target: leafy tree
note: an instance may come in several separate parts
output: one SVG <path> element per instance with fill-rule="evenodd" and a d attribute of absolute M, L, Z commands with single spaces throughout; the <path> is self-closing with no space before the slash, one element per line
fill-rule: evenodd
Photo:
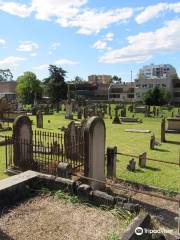
<path fill-rule="evenodd" d="M 112 83 L 121 83 L 121 78 L 116 75 L 114 75 L 111 80 Z"/>
<path fill-rule="evenodd" d="M 62 67 L 58 67 L 55 65 L 49 65 L 49 71 L 50 75 L 48 78 L 44 79 L 44 86 L 45 92 L 51 99 L 52 103 L 57 104 L 63 99 L 66 99 L 67 93 L 67 85 L 65 81 L 66 71 L 61 68 Z"/>
<path fill-rule="evenodd" d="M 33 104 L 35 96 L 36 96 L 38 100 L 38 98 L 41 98 L 42 94 L 42 92 L 41 81 L 37 79 L 36 75 L 32 72 L 24 72 L 24 74 L 23 75 L 18 77 L 17 80 L 17 89 L 16 87 L 18 97 L 20 101 L 24 104 Z"/>
<path fill-rule="evenodd" d="M 11 69 L 0 69 L 0 81 L 12 81 L 13 80 L 13 76 L 10 70 Z"/>
<path fill-rule="evenodd" d="M 149 105 L 161 106 L 166 104 L 170 101 L 171 97 L 171 96 L 170 92 L 166 89 L 165 88 L 161 88 L 155 87 L 155 88 L 147 90 L 144 95 L 143 100 L 145 104 L 151 106 Z"/>

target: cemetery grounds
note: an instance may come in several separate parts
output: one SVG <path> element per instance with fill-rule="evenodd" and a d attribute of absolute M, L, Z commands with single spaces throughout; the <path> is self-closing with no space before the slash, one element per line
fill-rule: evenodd
<path fill-rule="evenodd" d="M 126 154 L 138 155 L 144 152 L 147 152 L 147 157 L 161 160 L 179 163 L 180 159 L 180 134 L 166 134 L 167 143 L 163 143 L 159 146 L 156 146 L 155 150 L 150 150 L 150 136 L 154 133 L 157 141 L 160 142 L 160 128 L 162 117 L 146 118 L 141 113 L 137 114 L 127 112 L 127 116 L 132 117 L 133 114 L 137 117 L 143 120 L 143 123 L 112 124 L 112 118 L 111 120 L 107 114 L 104 119 L 106 126 L 106 146 L 117 146 L 117 151 Z M 131 172 L 127 171 L 127 165 L 130 159 L 128 156 L 117 155 L 117 167 L 116 176 L 121 179 L 154 186 L 168 190 L 170 194 L 172 191 L 180 192 L 180 182 L 179 178 L 180 170 L 180 166 L 162 163 L 147 161 L 147 168 L 142 169 L 138 167 L 138 159 L 136 159 L 136 172 Z M 70 121 L 64 118 L 66 112 L 62 112 L 44 116 L 44 130 L 60 133 L 59 127 L 67 126 Z M 7 177 L 7 176 L 4 172 L 6 167 L 5 164 L 5 147 L 1 145 L 0 150 L 0 179 Z M 125 129 L 135 129 L 150 130 L 152 133 L 139 133 L 125 132 Z M 160 115 L 161 117 L 162 113 L 164 117 L 170 117 L 172 111 L 164 110 Z M 35 130 L 36 121 L 36 117 L 34 116 L 29 117 L 33 120 L 33 127 Z M 2 133 L 0 135 L 12 135 L 11 131 Z M 173 108 L 174 113 L 177 113 L 177 109 Z M 74 119 L 76 120 L 77 116 L 75 114 Z M 115 109 L 113 105 L 111 109 Z"/>

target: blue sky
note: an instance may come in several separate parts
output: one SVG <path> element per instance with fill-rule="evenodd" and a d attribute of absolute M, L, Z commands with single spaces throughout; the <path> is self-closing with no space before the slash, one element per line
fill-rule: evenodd
<path fill-rule="evenodd" d="M 71 80 L 77 75 L 85 79 L 92 74 L 105 74 L 118 75 L 125 81 L 129 81 L 131 76 L 131 69 L 133 73 L 133 79 L 136 78 L 139 69 L 143 66 L 152 63 L 158 64 L 163 63 L 168 63 L 174 65 L 180 77 L 180 2 L 172 0 L 171 1 L 139 0 L 75 0 L 0 0 L 0 69 L 10 68 L 13 74 L 15 79 L 25 71 L 34 71 L 40 80 L 48 76 L 48 64 L 55 64 L 60 66 L 67 71 L 67 80 Z"/>

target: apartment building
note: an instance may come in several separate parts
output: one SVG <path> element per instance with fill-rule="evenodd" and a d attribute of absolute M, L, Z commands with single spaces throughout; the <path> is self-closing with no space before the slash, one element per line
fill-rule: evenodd
<path fill-rule="evenodd" d="M 165 88 L 170 91 L 172 97 L 171 100 L 172 103 L 180 103 L 180 81 L 177 76 L 176 70 L 172 65 L 168 64 L 164 64 L 156 65 L 152 64 L 148 66 L 145 66 L 139 71 L 139 75 L 138 79 L 135 79 L 135 100 L 137 101 L 141 101 L 146 91 L 152 88 L 158 87 L 161 88 Z"/>
<path fill-rule="evenodd" d="M 135 86 L 134 82 L 125 82 L 121 83 L 114 83 L 110 84 L 108 91 L 108 99 L 111 101 L 128 102 L 126 103 L 134 102 L 135 96 Z"/>
<path fill-rule="evenodd" d="M 92 75 L 88 76 L 88 81 L 89 83 L 94 85 L 101 84 L 110 84 L 112 79 L 112 76 L 110 75 Z"/>

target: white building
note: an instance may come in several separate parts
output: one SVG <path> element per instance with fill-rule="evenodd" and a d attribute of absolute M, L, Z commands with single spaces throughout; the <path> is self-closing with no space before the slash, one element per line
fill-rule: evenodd
<path fill-rule="evenodd" d="M 139 75 L 141 77 L 145 76 L 143 77 L 147 79 L 152 79 L 156 78 L 161 79 L 169 78 L 172 74 L 176 74 L 176 70 L 172 65 L 168 64 L 161 64 L 157 65 L 151 64 L 152 65 L 144 66 L 141 70 L 140 68 Z"/>
<path fill-rule="evenodd" d="M 161 88 L 165 88 L 170 91 L 172 97 L 171 101 L 172 103 L 176 103 L 180 102 L 180 81 L 177 76 L 176 70 L 172 65 L 168 64 L 164 64 L 156 65 L 152 64 L 148 66 L 144 66 L 139 72 L 139 77 L 135 81 L 135 100 L 137 101 L 141 101 L 146 91 L 152 88 L 158 87 Z"/>

